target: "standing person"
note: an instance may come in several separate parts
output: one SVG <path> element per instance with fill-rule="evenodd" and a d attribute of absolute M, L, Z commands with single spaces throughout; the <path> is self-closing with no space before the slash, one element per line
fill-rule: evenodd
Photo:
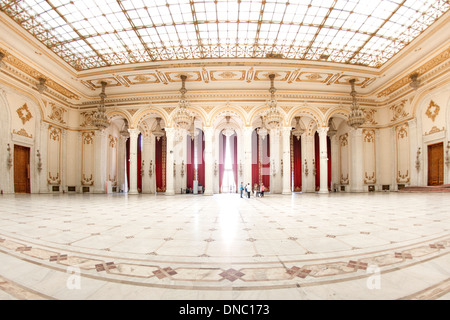
<path fill-rule="evenodd" d="M 247 191 L 248 198 L 250 199 L 251 189 L 250 183 L 248 183 L 246 187 Z"/>
<path fill-rule="evenodd" d="M 243 193 L 244 189 L 243 182 L 241 182 L 240 187 L 240 198 L 243 198 Z"/>
<path fill-rule="evenodd" d="M 262 198 L 263 196 L 264 198 L 264 192 L 265 188 L 263 184 L 261 184 L 260 193 Z"/>

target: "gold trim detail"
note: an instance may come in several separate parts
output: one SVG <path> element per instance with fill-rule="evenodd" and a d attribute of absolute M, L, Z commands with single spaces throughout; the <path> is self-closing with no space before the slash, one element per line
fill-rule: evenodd
<path fill-rule="evenodd" d="M 23 128 L 18 131 L 14 129 L 13 132 L 15 134 L 29 138 L 32 138 L 33 136 L 32 134 L 28 134 L 26 130 Z"/>
<path fill-rule="evenodd" d="M 431 100 L 429 105 L 425 113 L 427 116 L 429 118 L 434 122 L 438 114 L 439 114 L 440 108 L 433 100 Z"/>
<path fill-rule="evenodd" d="M 28 121 L 33 117 L 26 103 L 15 111 L 17 112 L 17 113 L 19 117 L 22 121 L 23 125 L 24 124 Z"/>

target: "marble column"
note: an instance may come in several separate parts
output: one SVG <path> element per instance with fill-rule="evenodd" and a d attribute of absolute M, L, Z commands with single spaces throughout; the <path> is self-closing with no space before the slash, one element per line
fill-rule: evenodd
<path fill-rule="evenodd" d="M 205 138 L 205 148 L 204 152 L 205 170 L 205 190 L 204 195 L 213 195 L 213 180 L 214 170 L 212 150 L 213 140 L 213 134 L 214 130 L 213 127 L 203 127 Z"/>
<path fill-rule="evenodd" d="M 416 167 L 416 163 L 418 152 L 419 145 L 417 137 L 417 119 L 413 119 L 408 122 L 409 131 L 410 151 L 410 185 L 415 186 L 419 186 L 419 177 L 424 167 L 421 159 L 422 154 L 423 150 L 420 149 L 419 159 L 420 165 L 418 169 Z"/>
<path fill-rule="evenodd" d="M 153 194 L 156 193 L 156 187 L 155 166 L 155 158 L 156 138 L 152 133 L 150 136 L 149 153 L 147 169 L 145 173 L 149 178 L 149 193 Z"/>
<path fill-rule="evenodd" d="M 327 133 L 329 129 L 328 127 L 319 127 L 317 131 L 318 131 L 319 137 L 319 146 L 320 164 L 319 162 L 320 170 L 320 188 L 318 193 L 329 193 L 327 184 L 328 176 L 328 166 L 327 143 Z"/>
<path fill-rule="evenodd" d="M 269 137 L 270 139 L 269 143 L 270 143 L 270 185 L 270 193 L 274 194 L 275 193 L 282 193 L 282 188 L 281 174 L 280 168 L 281 164 L 280 148 L 280 144 L 279 129 L 271 129 Z"/>
<path fill-rule="evenodd" d="M 129 175 L 130 183 L 130 187 L 129 194 L 139 194 L 138 190 L 137 189 L 137 149 L 138 137 L 140 132 L 139 129 L 127 129 L 130 133 L 130 177 Z"/>
<path fill-rule="evenodd" d="M 166 136 L 166 148 L 167 152 L 166 153 L 166 190 L 165 195 L 175 195 L 174 186 L 173 166 L 174 160 L 174 149 L 173 151 L 174 146 L 175 130 L 174 128 L 165 128 Z"/>
<path fill-rule="evenodd" d="M 154 149 L 154 143 L 151 142 L 155 139 L 153 135 L 149 135 L 151 136 L 144 136 L 143 138 L 142 161 L 142 166 L 141 168 L 143 172 L 142 179 L 142 193 L 151 193 L 151 181 L 150 177 L 148 173 L 150 167 L 151 155 L 152 146 Z"/>
<path fill-rule="evenodd" d="M 282 127 L 282 155 L 283 165 L 282 188 L 282 194 L 286 195 L 290 195 L 292 193 L 291 188 L 291 171 L 290 164 L 291 166 L 290 141 L 292 127 Z"/>
<path fill-rule="evenodd" d="M 314 146 L 314 136 L 304 133 L 301 138 L 302 140 L 302 158 L 303 156 L 302 163 L 303 168 L 302 187 L 302 192 L 315 192 L 315 177 L 313 173 L 314 171 L 314 165 L 313 161 L 315 153 Z"/>
<path fill-rule="evenodd" d="M 77 165 L 75 171 L 77 179 L 76 184 L 76 189 L 78 193 L 82 193 L 82 186 L 81 182 L 82 178 L 82 161 L 83 163 L 82 155 L 83 151 L 82 153 L 83 144 L 82 146 L 83 141 L 82 137 L 82 133 L 80 130 L 77 134 L 77 145 L 76 147 L 78 151 L 76 157 Z"/>
<path fill-rule="evenodd" d="M 353 129 L 350 131 L 351 143 L 351 157 L 350 188 L 351 192 L 363 192 L 364 175 L 363 170 L 364 172 L 363 144 L 362 129 L 360 128 L 358 129 Z"/>
<path fill-rule="evenodd" d="M 61 146 L 62 150 L 61 151 L 62 158 L 61 159 L 61 185 L 60 192 L 63 192 L 67 191 L 67 174 L 68 170 L 67 165 L 67 138 L 68 134 L 66 129 L 62 129 L 61 132 L 61 139 L 62 137 Z"/>
<path fill-rule="evenodd" d="M 123 136 L 120 136 L 118 140 L 118 164 L 117 162 L 118 170 L 118 179 L 117 179 L 119 191 L 121 190 L 126 193 L 128 192 L 127 184 L 126 171 L 126 142 L 128 138 Z"/>
<path fill-rule="evenodd" d="M 107 144 L 107 139 L 105 130 L 95 130 L 95 160 L 94 183 L 94 193 L 105 193 L 106 171 Z"/>
<path fill-rule="evenodd" d="M 243 129 L 243 145 L 244 153 L 243 174 L 243 178 L 244 185 L 245 185 L 252 182 L 252 138 L 253 128 L 251 127 L 245 126 Z"/>
<path fill-rule="evenodd" d="M 340 165 L 340 156 L 339 149 L 340 147 L 339 142 L 339 138 L 338 134 L 335 134 L 331 139 L 331 157 L 332 165 L 331 163 L 332 179 L 332 191 L 337 190 L 335 191 L 340 191 L 338 190 L 338 186 L 340 183 L 340 179 L 339 174 L 340 168 L 339 163 Z"/>

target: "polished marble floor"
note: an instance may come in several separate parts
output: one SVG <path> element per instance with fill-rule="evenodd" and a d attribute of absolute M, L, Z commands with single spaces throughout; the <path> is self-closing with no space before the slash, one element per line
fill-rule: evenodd
<path fill-rule="evenodd" d="M 225 194 L 211 196 L 193 195 L 171 196 L 108 194 L 1 195 L 0 200 L 0 299 L 450 299 L 450 196 L 445 193 L 381 193 L 343 193 L 319 194 L 267 195 L 263 198 L 240 199 L 239 195 Z"/>

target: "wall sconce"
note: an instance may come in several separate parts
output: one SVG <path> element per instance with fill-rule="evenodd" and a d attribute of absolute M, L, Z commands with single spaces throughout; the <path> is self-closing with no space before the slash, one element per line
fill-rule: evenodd
<path fill-rule="evenodd" d="M 215 161 L 214 166 L 214 176 L 217 176 L 217 161 Z"/>
<path fill-rule="evenodd" d="M 420 169 L 421 164 L 420 161 L 421 148 L 418 148 L 416 158 L 416 168 L 418 172 Z"/>
<path fill-rule="evenodd" d="M 174 159 L 173 166 L 173 176 L 176 177 L 176 162 Z"/>
<path fill-rule="evenodd" d="M 141 172 L 141 177 L 145 176 L 144 175 L 144 160 L 142 160 L 141 169 L 140 174 Z"/>
<path fill-rule="evenodd" d="M 314 177 L 316 174 L 316 170 L 315 159 L 313 159 L 313 173 Z"/>
<path fill-rule="evenodd" d="M 281 159 L 281 167 L 280 165 L 281 176 L 283 176 L 283 159 Z"/>
<path fill-rule="evenodd" d="M 150 160 L 149 169 L 149 176 L 152 177 L 153 169 L 153 165 L 152 160 Z"/>
<path fill-rule="evenodd" d="M 9 170 L 12 166 L 12 162 L 11 149 L 9 144 L 7 144 L 7 153 L 8 151 L 7 164 Z"/>
<path fill-rule="evenodd" d="M 182 161 L 181 170 L 181 177 L 184 177 L 184 160 Z"/>
<path fill-rule="evenodd" d="M 448 167 L 450 164 L 450 158 L 449 154 L 450 148 L 450 141 L 447 142 L 446 151 L 446 158 L 445 163 Z"/>
<path fill-rule="evenodd" d="M 37 168 L 38 172 L 40 173 L 42 169 L 42 164 L 40 152 L 41 151 L 37 150 L 37 159 L 38 157 Z"/>
<path fill-rule="evenodd" d="M 240 160 L 239 169 L 239 175 L 242 176 L 243 174 L 243 170 L 242 163 Z"/>
<path fill-rule="evenodd" d="M 305 158 L 304 168 L 304 172 L 307 177 L 309 173 L 307 161 Z"/>

